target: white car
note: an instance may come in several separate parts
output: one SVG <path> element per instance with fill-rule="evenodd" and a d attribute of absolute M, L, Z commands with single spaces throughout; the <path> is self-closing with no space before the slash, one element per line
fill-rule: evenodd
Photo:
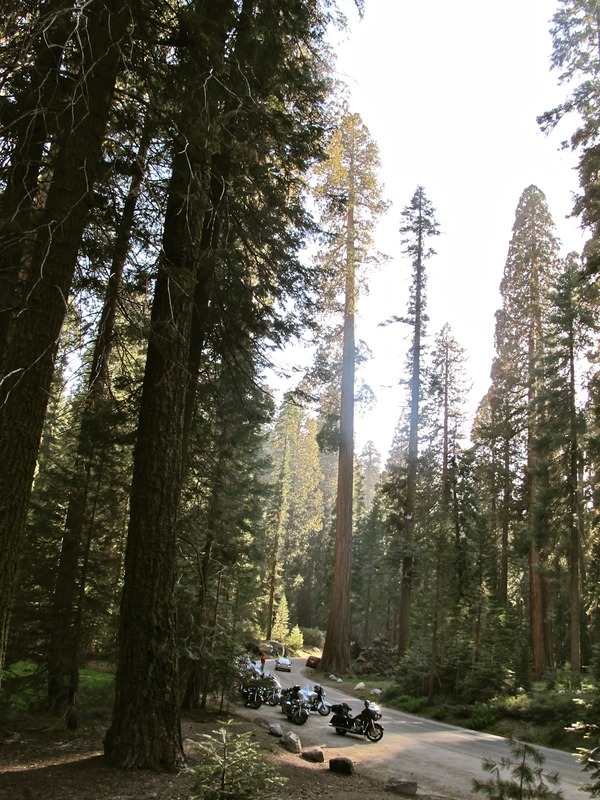
<path fill-rule="evenodd" d="M 290 659 L 285 657 L 278 657 L 275 662 L 275 670 L 291 672 L 292 664 Z"/>

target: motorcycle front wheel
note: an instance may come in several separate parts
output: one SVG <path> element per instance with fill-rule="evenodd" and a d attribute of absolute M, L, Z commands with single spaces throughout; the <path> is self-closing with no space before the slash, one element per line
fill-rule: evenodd
<path fill-rule="evenodd" d="M 257 709 L 261 707 L 262 701 L 259 695 L 253 695 L 247 700 L 246 705 L 253 709 Z"/>
<path fill-rule="evenodd" d="M 335 730 L 337 734 L 341 736 L 346 735 L 347 731 L 346 729 L 337 727 L 336 726 Z"/>
<path fill-rule="evenodd" d="M 322 702 L 318 707 L 318 713 L 322 716 L 328 716 L 331 712 L 331 707 L 326 705 Z"/>
<path fill-rule="evenodd" d="M 369 740 L 373 742 L 379 742 L 383 736 L 384 730 L 380 724 L 375 723 L 366 731 L 366 735 Z"/>
<path fill-rule="evenodd" d="M 297 725 L 301 725 L 305 724 L 308 718 L 308 713 L 305 709 L 301 709 L 294 712 L 291 717 L 291 721 Z"/>

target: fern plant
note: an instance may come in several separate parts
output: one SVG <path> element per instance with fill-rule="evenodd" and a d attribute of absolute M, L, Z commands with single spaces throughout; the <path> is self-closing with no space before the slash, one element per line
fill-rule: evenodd
<path fill-rule="evenodd" d="M 492 776 L 487 780 L 472 779 L 472 787 L 475 792 L 483 794 L 490 800 L 562 800 L 563 792 L 556 788 L 559 783 L 559 772 L 544 774 L 543 769 L 545 758 L 536 748 L 529 744 L 510 739 L 509 743 L 510 757 L 502 758 L 499 763 L 488 759 L 482 759 L 482 769 Z M 502 777 L 502 773 L 508 773 L 507 777 Z"/>
<path fill-rule="evenodd" d="M 224 727 L 209 734 L 204 734 L 195 742 L 205 762 L 190 769 L 196 778 L 192 788 L 189 800 L 248 800 L 258 795 L 262 798 L 270 798 L 276 789 L 284 784 L 287 779 L 277 773 L 275 767 L 264 760 L 260 752 L 259 743 L 251 741 L 251 733 L 236 734 L 232 731 L 233 721 L 229 720 Z"/>

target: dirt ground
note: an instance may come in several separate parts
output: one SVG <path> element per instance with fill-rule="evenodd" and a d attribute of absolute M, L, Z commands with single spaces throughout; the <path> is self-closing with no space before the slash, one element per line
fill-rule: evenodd
<path fill-rule="evenodd" d="M 0 800 L 184 800 L 188 797 L 193 778 L 189 773 L 169 774 L 146 772 L 128 772 L 107 767 L 102 756 L 102 737 L 106 728 L 102 726 L 83 729 L 73 734 L 51 727 L 0 732 Z M 288 780 L 275 796 L 284 800 L 311 800 L 315 798 L 339 798 L 342 792 L 344 800 L 389 800 L 394 796 L 384 791 L 383 785 L 364 774 L 355 759 L 355 774 L 351 776 L 337 775 L 328 769 L 328 760 L 335 754 L 325 752 L 325 761 L 321 764 L 310 763 L 280 746 L 277 739 L 249 720 L 240 718 L 236 731 L 250 731 L 264 750 L 266 757 L 273 761 Z M 185 719 L 182 724 L 187 756 L 192 767 L 194 762 L 193 740 L 203 733 L 208 733 L 220 727 L 220 723 Z"/>

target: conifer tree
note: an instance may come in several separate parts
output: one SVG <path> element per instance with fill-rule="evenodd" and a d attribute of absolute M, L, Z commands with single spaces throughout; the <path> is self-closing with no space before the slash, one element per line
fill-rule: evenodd
<path fill-rule="evenodd" d="M 435 217 L 435 211 L 423 188 L 418 186 L 409 204 L 402 212 L 403 220 L 400 229 L 405 254 L 410 258 L 412 266 L 412 282 L 407 321 L 412 329 L 412 340 L 409 356 L 409 405 L 408 444 L 406 459 L 406 482 L 403 495 L 403 519 L 397 536 L 402 539 L 401 549 L 402 555 L 400 571 L 400 589 L 396 638 L 400 655 L 404 654 L 408 646 L 415 560 L 414 551 L 416 487 L 418 464 L 420 409 L 422 377 L 422 355 L 426 330 L 426 262 L 435 252 L 428 242 L 430 238 L 439 234 L 439 227 Z"/>
<path fill-rule="evenodd" d="M 600 17 L 596 0 L 559 0 L 558 8 L 553 17 L 551 30 L 553 49 L 550 66 L 559 71 L 559 82 L 572 86 L 572 93 L 563 103 L 538 117 L 538 122 L 545 132 L 554 129 L 565 115 L 574 114 L 577 119 L 577 127 L 568 140 L 571 148 L 580 153 L 578 169 L 582 192 L 575 202 L 574 209 L 591 235 L 585 249 L 585 258 L 588 270 L 595 274 L 600 268 L 600 215 L 598 211 L 598 171 L 600 160 L 600 94 L 597 80 L 600 69 Z"/>
<path fill-rule="evenodd" d="M 502 439 L 501 474 L 505 519 L 503 531 L 508 535 L 509 527 L 517 529 L 517 520 L 524 518 L 524 527 L 521 534 L 528 551 L 530 639 L 534 677 L 541 677 L 552 659 L 545 622 L 545 604 L 549 596 L 544 587 L 543 565 L 548 553 L 547 530 L 544 516 L 547 508 L 539 502 L 544 455 L 536 446 L 536 435 L 546 421 L 536 404 L 541 385 L 538 368 L 544 349 L 544 327 L 548 305 L 549 286 L 557 271 L 558 244 L 544 195 L 536 186 L 529 186 L 522 194 L 517 209 L 503 277 L 500 287 L 503 303 L 496 316 L 496 356 L 492 370 L 492 396 L 495 430 Z M 514 505 L 517 494 L 523 506 L 518 512 Z M 517 519 L 509 519 L 510 508 Z"/>
<path fill-rule="evenodd" d="M 275 614 L 275 619 L 273 624 L 272 633 L 273 638 L 281 642 L 285 642 L 290 630 L 289 625 L 289 612 L 287 600 L 285 592 L 280 597 Z"/>
<path fill-rule="evenodd" d="M 375 256 L 371 251 L 374 221 L 385 208 L 376 174 L 380 164 L 377 149 L 359 115 L 347 114 L 333 135 L 329 147 L 328 158 L 322 169 L 318 190 L 324 224 L 329 234 L 329 244 L 321 255 L 325 266 L 332 276 L 332 297 L 343 306 L 342 361 L 338 466 L 338 483 L 336 505 L 336 539 L 330 608 L 322 660 L 323 667 L 337 672 L 344 671 L 349 663 L 350 625 L 350 567 L 353 518 L 354 430 L 354 396 L 356 355 L 355 332 L 355 319 L 361 267 L 374 260 Z"/>
<path fill-rule="evenodd" d="M 177 570 L 175 545 L 190 414 L 198 381 L 197 356 L 210 346 L 223 355 L 223 344 L 232 341 L 243 309 L 243 332 L 261 338 L 272 324 L 276 334 L 288 330 L 277 314 L 277 298 L 306 295 L 305 274 L 295 256 L 308 223 L 297 202 L 303 169 L 320 153 L 321 107 L 326 86 L 318 58 L 328 17 L 319 1 L 295 5 L 293 14 L 279 2 L 207 3 L 200 0 L 184 12 L 173 73 L 177 87 L 171 169 L 161 251 L 159 256 L 135 454 L 121 618 L 115 704 L 112 723 L 105 739 L 105 752 L 111 763 L 131 767 L 178 767 L 183 759 L 179 714 L 174 593 Z M 230 217 L 238 224 L 217 239 L 224 249 L 216 259 L 212 239 L 207 250 L 204 235 L 207 219 L 213 219 L 212 168 L 222 146 L 228 157 L 239 159 L 235 173 L 222 173 L 223 186 L 240 188 L 224 195 L 238 212 Z M 239 39 L 247 46 L 245 66 L 228 61 Z M 288 247 L 293 257 L 282 255 Z"/>
<path fill-rule="evenodd" d="M 583 275 L 579 258 L 572 252 L 564 262 L 564 267 L 550 291 L 550 305 L 543 358 L 538 368 L 544 381 L 536 401 L 546 422 L 543 429 L 538 432 L 539 446 L 548 452 L 547 485 L 547 503 L 552 509 L 549 526 L 554 532 L 556 545 L 552 548 L 555 560 L 566 552 L 569 569 L 569 586 L 568 599 L 569 629 L 568 642 L 569 662 L 575 685 L 579 685 L 582 659 L 581 647 L 583 626 L 582 599 L 585 595 L 584 566 L 582 558 L 584 540 L 582 499 L 583 445 L 585 434 L 584 418 L 578 397 L 586 354 L 590 352 L 596 327 L 595 310 L 597 299 L 595 288 Z"/>
<path fill-rule="evenodd" d="M 84 538 L 84 526 L 88 512 L 88 500 L 93 479 L 100 483 L 107 457 L 107 441 L 116 438 L 101 421 L 103 413 L 110 420 L 109 386 L 110 382 L 109 364 L 114 341 L 118 304 L 122 296 L 121 287 L 134 228 L 136 206 L 140 193 L 150 141 L 150 125 L 144 124 L 138 151 L 134 158 L 133 173 L 116 230 L 105 293 L 89 368 L 86 391 L 82 398 L 77 449 L 68 494 L 67 509 L 53 598 L 48 651 L 48 696 L 51 707 L 63 714 L 67 706 L 74 706 L 78 692 L 80 639 L 82 609 L 78 607 L 77 586 L 86 582 L 80 571 L 81 552 Z"/>
<path fill-rule="evenodd" d="M 110 115 L 114 90 L 130 34 L 131 0 L 109 0 L 105 3 L 73 9 L 78 21 L 71 21 L 73 51 L 71 55 L 74 79 L 69 83 L 70 95 L 57 117 L 49 183 L 34 231 L 26 233 L 30 247 L 21 249 L 22 261 L 18 266 L 19 274 L 25 274 L 26 289 L 17 303 L 10 272 L 2 274 L 8 283 L 7 297 L 9 312 L 0 344 L 0 503 L 5 509 L 0 522 L 0 679 L 7 641 L 10 611 L 29 498 L 53 370 L 56 345 L 65 316 L 66 300 L 70 291 L 84 228 L 100 163 L 102 143 Z M 56 51 L 51 43 L 52 59 L 60 57 L 61 37 L 59 33 Z M 61 83 L 62 75 L 55 74 L 56 81 Z M 12 201 L 6 201 L 9 213 Z M 21 250 L 17 241 L 14 252 Z"/>

